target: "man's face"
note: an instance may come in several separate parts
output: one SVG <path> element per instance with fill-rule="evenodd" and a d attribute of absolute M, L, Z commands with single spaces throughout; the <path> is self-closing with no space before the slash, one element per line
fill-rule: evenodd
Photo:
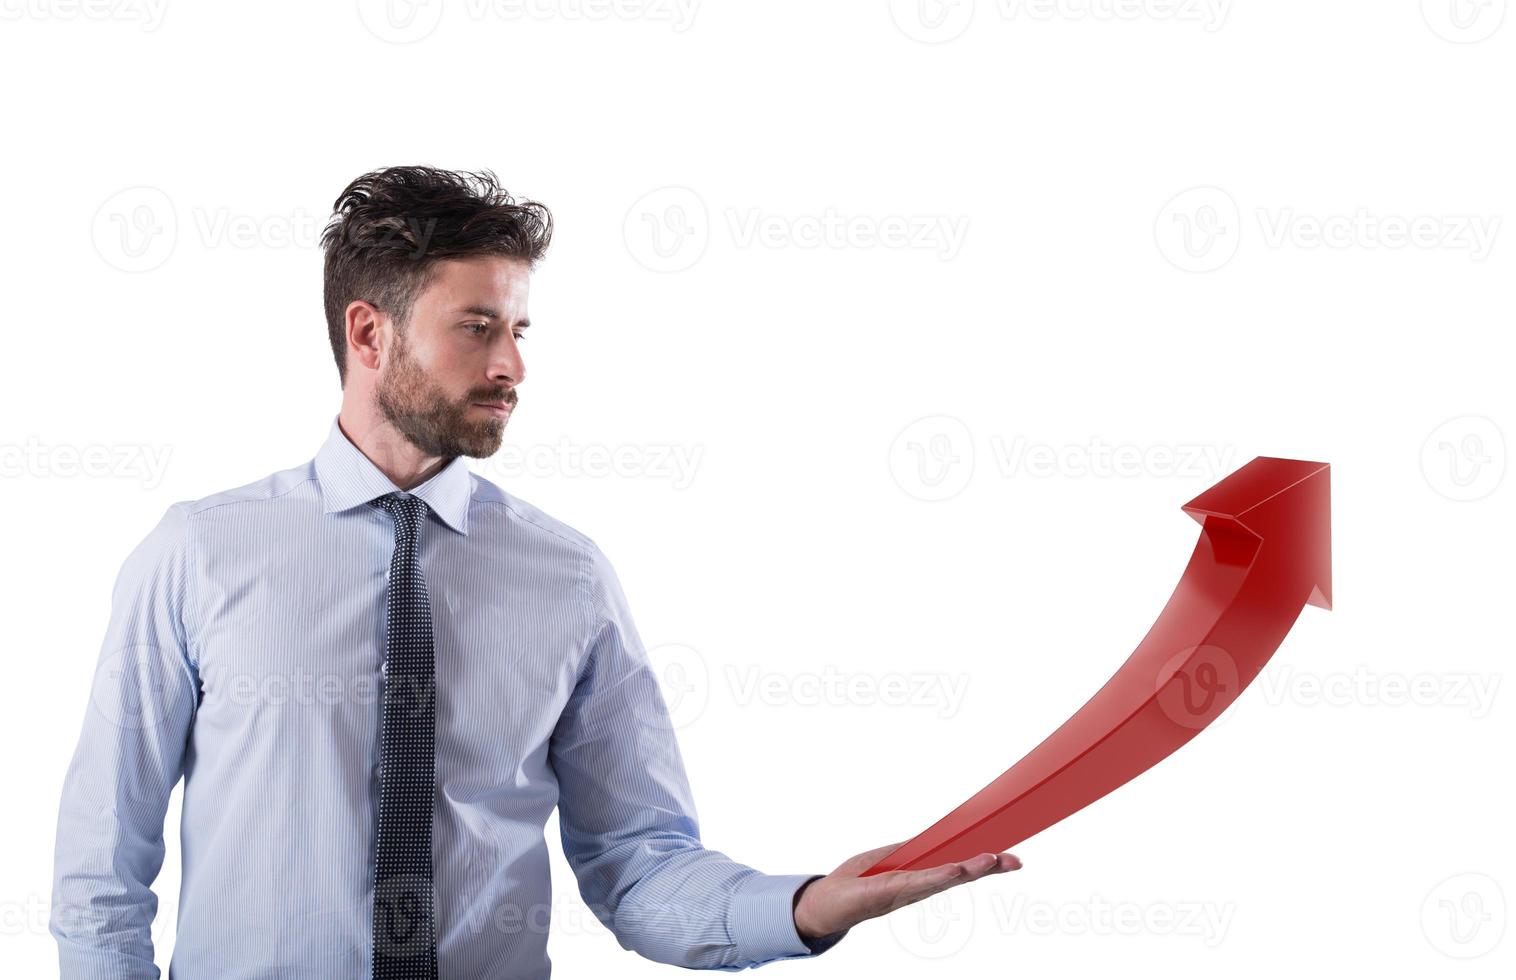
<path fill-rule="evenodd" d="M 520 259 L 485 256 L 440 261 L 433 269 L 433 280 L 415 300 L 406 326 L 397 327 L 377 380 L 377 405 L 388 421 L 412 443 L 428 455 L 486 457 L 498 450 L 509 414 L 518 400 L 514 389 L 525 377 L 518 342 L 527 326 L 528 265 Z M 506 406 L 504 413 L 483 406 L 490 403 Z"/>

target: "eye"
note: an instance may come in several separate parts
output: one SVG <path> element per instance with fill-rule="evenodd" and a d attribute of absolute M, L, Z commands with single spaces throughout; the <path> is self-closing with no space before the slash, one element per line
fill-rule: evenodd
<path fill-rule="evenodd" d="M 478 332 L 473 335 L 479 336 L 488 331 L 488 323 L 473 323 L 465 324 L 465 329 L 472 331 L 476 328 L 478 328 Z"/>
<path fill-rule="evenodd" d="M 523 331 L 515 331 L 513 335 L 517 341 L 524 340 L 526 335 Z"/>

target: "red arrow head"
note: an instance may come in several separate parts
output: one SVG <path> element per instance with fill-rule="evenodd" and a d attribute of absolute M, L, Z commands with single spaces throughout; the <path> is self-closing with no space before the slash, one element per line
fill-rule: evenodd
<path fill-rule="evenodd" d="M 1257 457 L 1185 505 L 1183 509 L 1200 524 L 1225 523 L 1245 530 L 1261 540 L 1256 562 L 1276 579 L 1283 590 L 1308 590 L 1307 603 L 1331 610 L 1331 576 L 1330 465 L 1325 463 L 1270 457 Z"/>

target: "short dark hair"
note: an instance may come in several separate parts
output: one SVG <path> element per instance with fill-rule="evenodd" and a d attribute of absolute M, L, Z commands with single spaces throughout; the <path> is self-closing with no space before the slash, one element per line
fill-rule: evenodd
<path fill-rule="evenodd" d="M 451 171 L 427 166 L 398 166 L 369 172 L 353 180 L 339 195 L 320 239 L 324 255 L 324 305 L 330 342 L 342 385 L 346 378 L 346 347 L 345 310 L 352 301 L 362 299 L 387 312 L 403 329 L 415 299 L 427 285 L 437 260 L 477 255 L 496 255 L 522 258 L 532 270 L 545 253 L 552 236 L 552 217 L 545 205 L 529 200 L 518 200 L 501 187 L 493 171 Z"/>

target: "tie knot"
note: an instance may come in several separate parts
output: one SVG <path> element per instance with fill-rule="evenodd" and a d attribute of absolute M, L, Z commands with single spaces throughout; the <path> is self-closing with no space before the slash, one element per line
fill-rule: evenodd
<path fill-rule="evenodd" d="M 404 492 L 392 492 L 372 500 L 373 505 L 390 513 L 395 522 L 397 533 L 402 531 L 411 535 L 415 534 L 424 518 L 427 508 L 426 503 L 419 498 Z"/>

